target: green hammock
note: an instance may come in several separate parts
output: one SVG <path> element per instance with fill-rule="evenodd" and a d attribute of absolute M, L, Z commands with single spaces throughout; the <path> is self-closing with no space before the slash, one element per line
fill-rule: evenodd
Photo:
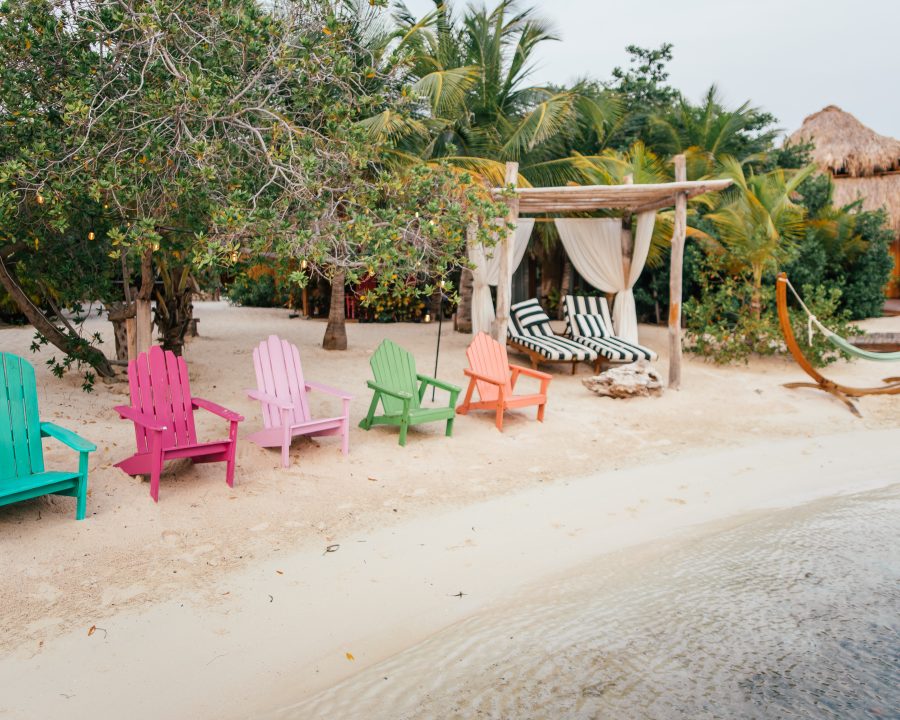
<path fill-rule="evenodd" d="M 808 308 L 788 279 L 784 278 L 788 287 L 802 308 L 808 314 L 808 325 L 809 343 L 812 344 L 812 335 L 814 326 L 837 348 L 853 356 L 872 361 L 887 362 L 893 362 L 900 361 L 900 352 L 874 352 L 857 347 L 844 338 L 838 335 L 823 325 Z"/>

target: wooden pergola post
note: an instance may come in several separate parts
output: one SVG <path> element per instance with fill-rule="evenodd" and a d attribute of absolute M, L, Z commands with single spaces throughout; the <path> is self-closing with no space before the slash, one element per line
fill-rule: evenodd
<path fill-rule="evenodd" d="M 506 343 L 507 330 L 511 300 L 512 271 L 511 266 L 510 253 L 515 241 L 516 230 L 514 226 L 508 232 L 504 233 L 499 242 L 499 276 L 497 288 L 496 318 L 492 324 L 491 334 L 501 345 Z M 507 162 L 505 168 L 504 188 L 517 187 L 518 169 L 518 162 Z M 508 210 L 506 222 L 515 226 L 519 216 L 519 201 L 517 197 L 507 198 Z"/>
<path fill-rule="evenodd" d="M 671 244 L 670 267 L 670 292 L 668 326 L 669 349 L 668 388 L 679 389 L 681 380 L 682 340 L 681 322 L 682 316 L 682 299 L 683 257 L 686 237 L 687 193 L 682 191 L 676 194 L 673 233 Z M 676 183 L 686 181 L 686 161 L 684 155 L 679 154 L 673 158 Z"/>

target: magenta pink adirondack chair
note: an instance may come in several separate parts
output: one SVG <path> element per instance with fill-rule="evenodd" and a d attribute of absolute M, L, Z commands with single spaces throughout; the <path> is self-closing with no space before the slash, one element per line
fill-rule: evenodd
<path fill-rule="evenodd" d="M 293 438 L 302 435 L 315 436 L 342 435 L 342 450 L 345 455 L 349 453 L 349 406 L 352 396 L 340 390 L 316 383 L 304 380 L 298 347 L 272 334 L 267 340 L 260 343 L 253 353 L 258 390 L 247 390 L 248 396 L 261 402 L 264 428 L 249 436 L 250 440 L 263 447 L 281 447 L 283 467 L 290 467 L 289 449 Z M 317 390 L 341 398 L 344 410 L 340 416 L 316 419 L 311 416 L 307 394 L 311 390 Z"/>
<path fill-rule="evenodd" d="M 242 416 L 204 399 L 192 397 L 185 360 L 155 346 L 129 363 L 128 370 L 131 406 L 119 406 L 115 408 L 121 417 L 134 422 L 137 447 L 137 453 L 115 465 L 130 475 L 150 475 L 150 496 L 158 503 L 159 479 L 165 461 L 178 458 L 190 458 L 194 463 L 227 462 L 226 483 L 233 488 L 238 423 L 244 420 Z M 193 410 L 204 409 L 228 421 L 230 426 L 228 439 L 210 442 L 197 442 Z"/>

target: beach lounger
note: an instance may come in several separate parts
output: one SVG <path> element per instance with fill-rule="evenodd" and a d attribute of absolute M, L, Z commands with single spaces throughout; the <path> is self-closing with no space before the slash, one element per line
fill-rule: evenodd
<path fill-rule="evenodd" d="M 382 424 L 400 426 L 399 444 L 405 447 L 408 426 L 433 421 L 446 421 L 446 436 L 452 436 L 456 400 L 461 391 L 460 387 L 417 373 L 413 355 L 390 340 L 385 339 L 376 350 L 369 362 L 376 380 L 367 382 L 368 386 L 374 393 L 367 415 L 358 425 L 367 431 L 374 425 Z M 450 397 L 448 407 L 422 407 L 421 403 L 428 385 L 447 391 Z M 379 416 L 375 415 L 380 403 L 384 413 Z"/>
<path fill-rule="evenodd" d="M 76 497 L 76 520 L 85 518 L 88 480 L 88 454 L 96 450 L 96 446 L 68 430 L 49 422 L 41 422 L 39 418 L 34 368 L 25 360 L 13 354 L 0 353 L 0 506 L 6 505 L 49 494 Z M 78 471 L 45 470 L 42 442 L 43 437 L 51 437 L 79 453 Z"/>
<path fill-rule="evenodd" d="M 595 370 L 599 372 L 603 364 L 626 364 L 642 360 L 655 361 L 658 357 L 656 352 L 649 348 L 620 339 L 614 335 L 612 322 L 607 301 L 602 297 L 567 295 L 564 299 L 566 319 L 566 334 L 576 342 L 595 351 L 598 355 Z"/>
<path fill-rule="evenodd" d="M 465 351 L 471 367 L 463 372 L 471 379 L 463 402 L 457 409 L 457 414 L 467 414 L 470 409 L 486 409 L 495 411 L 495 425 L 502 432 L 505 409 L 533 406 L 537 406 L 537 419 L 542 422 L 547 398 L 547 392 L 552 376 L 536 370 L 509 364 L 506 348 L 485 333 L 480 332 Z M 539 380 L 541 384 L 539 393 L 514 395 L 517 380 L 522 374 Z M 474 389 L 478 391 L 479 401 L 471 402 Z"/>
<path fill-rule="evenodd" d="M 597 359 L 597 352 L 593 349 L 570 339 L 553 333 L 549 318 L 541 307 L 537 298 L 513 304 L 510 309 L 510 319 L 507 335 L 507 344 L 530 358 L 533 369 L 538 369 L 540 363 L 549 363 L 568 362 L 572 364 L 572 374 L 575 374 L 575 365 L 579 362 L 587 362 L 594 363 Z"/>
<path fill-rule="evenodd" d="M 261 402 L 264 428 L 250 435 L 249 440 L 263 447 L 281 447 L 281 458 L 283 467 L 290 467 L 289 449 L 293 438 L 300 436 L 313 436 L 342 435 L 342 454 L 349 454 L 349 407 L 352 396 L 340 390 L 304 379 L 298 347 L 272 334 L 267 340 L 260 343 L 253 353 L 254 365 L 258 388 L 247 390 L 248 396 Z M 313 419 L 309 406 L 308 393 L 312 389 L 340 398 L 342 402 L 342 413 L 337 416 Z"/>
<path fill-rule="evenodd" d="M 155 346 L 128 363 L 128 372 L 131 406 L 116 406 L 116 410 L 123 419 L 131 420 L 134 424 L 137 453 L 115 465 L 130 475 L 150 475 L 150 496 L 158 503 L 159 481 L 164 461 L 187 457 L 195 463 L 226 462 L 226 483 L 233 488 L 238 425 L 244 418 L 240 415 L 204 399 L 192 397 L 185 360 Z M 229 435 L 227 439 L 209 442 L 198 442 L 195 429 L 194 414 L 195 409 L 205 409 L 229 422 Z"/>

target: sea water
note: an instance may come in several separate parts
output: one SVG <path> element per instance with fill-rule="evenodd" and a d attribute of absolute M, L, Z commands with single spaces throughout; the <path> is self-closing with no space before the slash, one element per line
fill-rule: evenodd
<path fill-rule="evenodd" d="M 408 719 L 419 718 L 573 719 L 736 718 L 900 718 L 900 484 L 884 490 L 820 501 L 801 507 L 756 514 L 681 537 L 598 558 L 586 567 L 533 588 L 506 604 L 457 624 L 410 649 L 273 716 L 282 720 L 322 718 Z"/>

